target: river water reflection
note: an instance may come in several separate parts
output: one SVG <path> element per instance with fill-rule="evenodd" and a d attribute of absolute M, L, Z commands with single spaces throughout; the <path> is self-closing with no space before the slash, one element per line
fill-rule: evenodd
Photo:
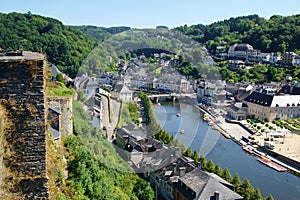
<path fill-rule="evenodd" d="M 283 200 L 300 200 L 300 178 L 286 172 L 278 172 L 270 168 L 269 168 L 257 161 L 257 157 L 248 155 L 246 152 L 242 151 L 241 147 L 232 141 L 224 138 L 216 130 L 212 130 L 203 119 L 203 115 L 197 108 L 192 105 L 184 103 L 179 103 L 163 102 L 160 107 L 155 107 L 155 111 L 158 121 L 163 127 L 167 131 L 176 137 L 180 141 L 193 150 L 198 150 L 200 155 L 202 154 L 206 156 L 207 160 L 213 160 L 215 164 L 220 164 L 223 169 L 228 168 L 233 176 L 238 173 L 242 181 L 247 177 L 255 188 L 260 188 L 262 195 L 265 197 L 272 193 L 274 199 Z M 184 130 L 184 134 L 180 134 L 181 130 Z M 180 113 L 180 117 L 176 115 Z"/>

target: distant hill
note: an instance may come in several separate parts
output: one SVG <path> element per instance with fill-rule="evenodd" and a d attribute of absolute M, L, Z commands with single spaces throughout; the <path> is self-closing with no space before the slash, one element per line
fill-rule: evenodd
<path fill-rule="evenodd" d="M 71 26 L 69 27 L 78 29 L 84 33 L 88 36 L 95 40 L 97 42 L 101 42 L 106 39 L 110 37 L 111 35 L 111 34 L 108 30 L 108 29 L 104 27 L 100 27 L 87 25 L 88 26 Z"/>
<path fill-rule="evenodd" d="M 109 33 L 114 34 L 120 33 L 126 31 L 130 30 L 132 28 L 125 26 L 121 26 L 117 27 L 111 27 L 106 29 Z"/>
<path fill-rule="evenodd" d="M 176 29 L 206 45 L 210 52 L 214 53 L 217 46 L 223 41 L 227 42 L 227 47 L 232 44 L 238 42 L 250 43 L 254 48 L 262 50 L 264 52 L 274 52 L 278 51 L 280 52 L 300 50 L 300 15 L 286 16 L 274 15 L 269 19 L 262 18 L 257 15 L 250 15 L 248 16 L 236 17 L 206 25 L 201 24 L 189 26 L 186 25 L 175 28 Z"/>
<path fill-rule="evenodd" d="M 132 29 L 128 31 L 113 35 L 96 47 L 88 56 L 84 61 L 79 71 L 79 74 L 86 73 L 92 76 L 96 76 L 101 72 L 106 72 L 117 71 L 118 58 L 123 58 L 127 64 L 131 58 L 143 54 L 147 57 L 153 55 L 156 53 L 169 53 L 178 55 L 178 58 L 173 61 L 176 65 L 176 69 L 182 74 L 193 78 L 206 77 L 206 76 L 215 77 L 219 75 L 216 69 L 208 63 L 203 61 L 207 58 L 206 55 L 205 48 L 196 41 L 178 31 L 155 29 Z"/>
<path fill-rule="evenodd" d="M 30 12 L 25 14 L 17 13 L 16 12 L 7 14 L 0 13 L 0 47 L 3 49 L 12 50 L 21 49 L 26 50 L 47 53 L 48 61 L 58 66 L 62 71 L 66 72 L 69 76 L 74 77 L 77 73 L 77 71 L 82 61 L 95 46 L 95 42 L 89 37 L 79 30 L 74 28 L 63 25 L 61 22 L 55 19 L 31 14 Z"/>

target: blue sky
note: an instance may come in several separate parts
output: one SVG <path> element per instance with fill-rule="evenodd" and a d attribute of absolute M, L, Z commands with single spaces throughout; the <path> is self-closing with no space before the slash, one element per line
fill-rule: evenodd
<path fill-rule="evenodd" d="M 249 15 L 250 14 L 257 14 L 262 17 L 268 18 L 275 14 L 285 15 L 284 16 L 296 14 L 300 14 L 299 0 L 209 0 L 205 1 L 201 0 L 150 0 L 146 1 L 140 0 L 77 0 L 50 0 L 46 1 L 42 0 L 0 0 L 0 12 L 8 13 L 11 12 L 20 12 L 24 13 L 30 11 L 35 14 L 51 17 L 61 20 L 64 24 L 71 25 L 94 25 L 107 27 L 123 25 L 139 28 L 153 28 L 158 25 L 165 25 L 172 27 L 186 24 L 189 25 L 202 23 L 207 24 L 232 17 Z"/>

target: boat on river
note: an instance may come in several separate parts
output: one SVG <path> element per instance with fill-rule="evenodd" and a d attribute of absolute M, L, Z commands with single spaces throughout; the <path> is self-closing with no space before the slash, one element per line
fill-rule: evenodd
<path fill-rule="evenodd" d="M 203 117 L 203 120 L 208 122 L 209 120 L 210 122 L 210 118 L 209 115 L 205 113 Z"/>
<path fill-rule="evenodd" d="M 258 160 L 260 162 L 280 172 L 284 172 L 287 171 L 287 168 L 284 167 L 274 162 L 270 159 L 267 157 L 262 155 L 262 156 L 259 157 Z"/>

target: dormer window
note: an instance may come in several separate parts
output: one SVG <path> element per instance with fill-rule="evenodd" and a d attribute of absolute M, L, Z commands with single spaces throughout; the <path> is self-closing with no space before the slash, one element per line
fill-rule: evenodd
<path fill-rule="evenodd" d="M 279 107 L 278 103 L 277 105 L 276 103 L 276 107 Z"/>
<path fill-rule="evenodd" d="M 290 106 L 289 102 L 288 104 L 287 102 L 287 106 Z"/>
<path fill-rule="evenodd" d="M 294 102 L 293 104 L 292 102 L 292 106 L 295 106 Z"/>
<path fill-rule="evenodd" d="M 300 106 L 300 103 L 297 103 L 297 106 Z"/>

